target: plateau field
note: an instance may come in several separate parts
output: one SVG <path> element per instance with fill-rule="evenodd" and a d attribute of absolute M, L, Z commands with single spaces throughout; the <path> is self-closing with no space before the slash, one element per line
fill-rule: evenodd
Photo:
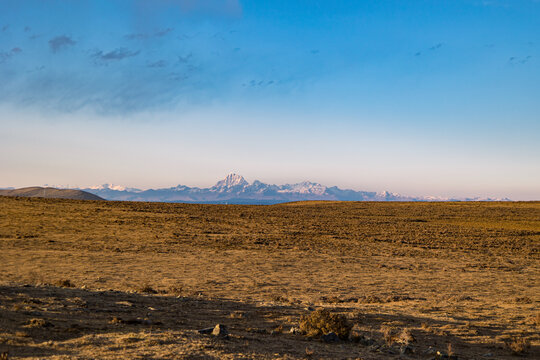
<path fill-rule="evenodd" d="M 303 202 L 274 205 L 208 205 L 0 197 L 0 352 L 5 358 L 74 359 L 403 359 L 485 359 L 540 358 L 540 202 L 385 202 Z M 221 332 L 209 334 L 218 323 Z"/>

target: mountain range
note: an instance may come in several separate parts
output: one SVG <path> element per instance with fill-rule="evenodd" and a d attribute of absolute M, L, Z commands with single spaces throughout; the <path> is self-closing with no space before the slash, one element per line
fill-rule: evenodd
<path fill-rule="evenodd" d="M 252 204 L 272 204 L 295 201 L 316 200 L 363 201 L 486 201 L 508 200 L 509 199 L 473 198 L 453 199 L 429 197 L 410 197 L 385 191 L 381 192 L 358 191 L 341 189 L 335 186 L 329 187 L 316 183 L 306 181 L 294 184 L 276 185 L 266 184 L 257 180 L 250 184 L 242 176 L 232 173 L 225 178 L 217 182 L 214 186 L 207 188 L 191 187 L 180 185 L 176 187 L 144 190 L 106 184 L 88 188 L 80 189 L 108 200 L 139 201 L 205 203 Z"/>

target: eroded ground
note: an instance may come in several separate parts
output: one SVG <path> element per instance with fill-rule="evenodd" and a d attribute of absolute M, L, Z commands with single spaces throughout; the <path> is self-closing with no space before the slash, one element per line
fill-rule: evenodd
<path fill-rule="evenodd" d="M 448 346 L 459 359 L 539 358 L 540 340 L 540 203 L 298 203 L 268 206 L 201 205 L 72 201 L 0 197 L 0 353 L 9 352 L 10 358 L 142 358 L 146 359 L 177 358 L 330 358 L 374 359 L 385 358 L 435 359 L 437 351 L 448 354 Z M 289 330 L 299 326 L 300 317 L 322 307 L 343 315 L 353 324 L 352 340 L 328 343 Z M 219 323 L 229 327 L 228 339 L 200 334 L 196 331 Z M 415 340 L 408 339 L 408 351 L 399 335 L 406 328 Z"/>

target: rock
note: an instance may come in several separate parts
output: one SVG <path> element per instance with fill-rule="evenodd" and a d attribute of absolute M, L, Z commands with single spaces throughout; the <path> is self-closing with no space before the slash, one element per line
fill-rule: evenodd
<path fill-rule="evenodd" d="M 338 342 L 340 341 L 339 337 L 336 333 L 332 332 L 329 333 L 321 336 L 321 340 L 324 342 L 329 343 Z"/>
<path fill-rule="evenodd" d="M 212 333 L 213 336 L 222 337 L 227 337 L 228 335 L 228 330 L 226 326 L 221 324 L 218 324 L 213 328 Z"/>

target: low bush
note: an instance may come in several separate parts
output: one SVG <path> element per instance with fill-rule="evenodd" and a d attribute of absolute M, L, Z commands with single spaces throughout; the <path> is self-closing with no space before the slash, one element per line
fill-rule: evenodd
<path fill-rule="evenodd" d="M 350 333 L 352 326 L 345 316 L 332 313 L 325 309 L 319 309 L 305 316 L 302 316 L 299 326 L 301 331 L 307 335 L 314 337 L 324 335 L 333 332 L 342 339 L 347 339 Z"/>

